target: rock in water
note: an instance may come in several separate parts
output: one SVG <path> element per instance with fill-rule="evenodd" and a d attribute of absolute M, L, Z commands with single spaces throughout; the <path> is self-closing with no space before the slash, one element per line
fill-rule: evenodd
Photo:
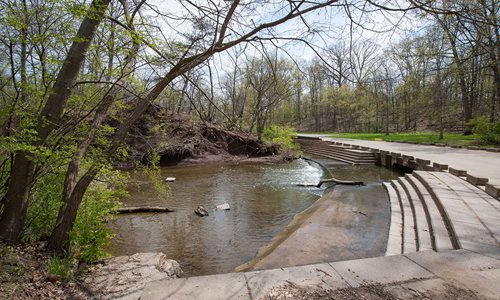
<path fill-rule="evenodd" d="M 204 216 L 208 216 L 209 215 L 207 210 L 202 206 L 198 206 L 198 208 L 194 211 L 195 213 L 196 214 L 202 217 Z"/>
<path fill-rule="evenodd" d="M 124 256 L 114 257 L 102 266 L 96 266 L 95 270 L 87 275 L 84 281 L 85 286 L 94 293 L 98 299 L 137 299 L 141 296 L 142 290 L 147 283 L 162 279 L 177 278 L 182 275 L 182 271 L 178 262 L 167 258 L 165 254 L 161 253 L 138 253 L 131 256 Z"/>

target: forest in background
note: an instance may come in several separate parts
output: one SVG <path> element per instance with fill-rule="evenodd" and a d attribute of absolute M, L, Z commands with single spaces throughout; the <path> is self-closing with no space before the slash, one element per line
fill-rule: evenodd
<path fill-rule="evenodd" d="M 498 9 L 496 1 L 270 1 L 181 1 L 166 7 L 162 1 L 132 0 L 55 1 L 51 0 L 0 0 L 0 203 L 0 238 L 9 241 L 48 239 L 47 247 L 54 253 L 70 255 L 91 262 L 103 256 L 102 247 L 110 236 L 102 222 L 115 207 L 117 198 L 122 195 L 124 178 L 113 169 L 112 161 L 128 155 L 124 141 L 129 131 L 152 104 L 177 114 L 188 114 L 197 122 L 216 123 L 229 129 L 253 133 L 260 139 L 274 125 L 292 127 L 300 131 L 385 132 L 432 130 L 470 133 L 470 121 L 478 117 L 488 130 L 498 125 L 500 101 L 500 54 Z M 388 45 L 379 44 L 375 34 L 369 38 L 349 34 L 334 39 L 325 47 L 317 48 L 312 40 L 324 34 L 334 35 L 334 18 L 345 18 L 349 28 L 376 26 L 377 20 L 373 15 L 395 13 L 398 20 L 418 20 L 421 27 Z M 309 60 L 288 49 L 298 43 L 306 44 L 317 55 Z M 294 26 L 282 28 L 292 21 Z"/>
<path fill-rule="evenodd" d="M 190 113 L 205 121 L 214 121 L 260 134 L 267 125 L 279 124 L 293 127 L 300 131 L 373 132 L 441 131 L 469 133 L 473 126 L 466 125 L 478 117 L 493 123 L 500 118 L 500 91 L 498 6 L 492 1 L 479 1 L 475 3 L 455 1 L 448 6 L 467 15 L 445 14 L 422 12 L 414 16 L 421 19 L 422 27 L 392 45 L 381 45 L 376 38 L 339 39 L 325 48 L 316 51 L 316 56 L 309 60 L 297 58 L 277 47 L 261 48 L 258 55 L 246 55 L 244 49 L 229 51 L 225 69 L 214 75 L 211 71 L 210 61 L 204 68 L 191 71 L 186 78 L 180 80 L 158 103 L 172 111 Z"/>

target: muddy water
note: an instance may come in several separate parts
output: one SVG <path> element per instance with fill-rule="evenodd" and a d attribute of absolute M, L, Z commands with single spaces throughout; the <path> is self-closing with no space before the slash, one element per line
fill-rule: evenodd
<path fill-rule="evenodd" d="M 322 194 L 324 189 L 297 187 L 296 183 L 315 184 L 322 178 L 330 176 L 325 169 L 315 163 L 297 160 L 290 163 L 274 165 L 217 165 L 163 168 L 162 177 L 176 177 L 176 181 L 172 185 L 171 196 L 163 200 L 154 195 L 152 185 L 144 174 L 139 172 L 131 172 L 130 196 L 122 201 L 126 205 L 160 205 L 174 208 L 176 212 L 167 214 L 141 214 L 121 215 L 110 225 L 116 234 L 108 250 L 114 255 L 128 255 L 139 252 L 160 251 L 179 262 L 186 276 L 201 275 L 230 272 L 236 267 L 252 259 L 260 248 L 266 244 L 289 224 L 295 214 L 303 211 L 314 203 Z M 319 159 L 333 174 L 337 178 L 346 180 L 353 179 L 366 181 L 368 185 L 363 189 L 367 206 L 378 206 L 383 210 L 389 211 L 388 201 L 385 196 L 370 197 L 374 190 L 380 190 L 379 182 L 395 178 L 397 174 L 379 167 L 355 167 Z M 201 218 L 192 212 L 200 204 L 209 211 L 210 216 Z M 232 208 L 228 211 L 215 211 L 215 205 L 226 203 Z M 385 218 L 386 214 L 381 214 L 381 218 Z"/>
<path fill-rule="evenodd" d="M 130 172 L 131 182 L 129 186 L 130 197 L 121 201 L 126 205 L 160 205 L 175 209 L 175 213 L 163 214 L 139 214 L 121 215 L 111 225 L 116 235 L 108 249 L 114 255 L 129 255 L 137 252 L 160 251 L 179 262 L 186 276 L 222 273 L 231 271 L 237 266 L 253 258 L 257 250 L 288 224 L 295 214 L 307 208 L 321 196 L 323 189 L 296 187 L 297 183 L 315 184 L 325 176 L 325 170 L 318 165 L 301 160 L 297 160 L 290 163 L 271 165 L 215 165 L 180 167 L 170 167 L 162 169 L 162 177 L 176 177 L 176 181 L 171 184 L 171 196 L 165 200 L 154 196 L 153 187 L 146 175 L 140 172 Z M 201 204 L 209 211 L 209 216 L 201 218 L 195 215 L 192 211 Z M 232 208 L 228 211 L 214 211 L 215 205 L 226 203 Z"/>

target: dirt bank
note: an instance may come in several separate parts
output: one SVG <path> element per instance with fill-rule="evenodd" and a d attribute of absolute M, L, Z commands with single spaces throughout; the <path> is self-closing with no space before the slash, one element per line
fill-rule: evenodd
<path fill-rule="evenodd" d="M 126 143 L 128 147 L 128 157 L 115 160 L 115 167 L 127 169 L 133 168 L 136 163 L 149 164 L 154 158 L 159 159 L 160 166 L 168 166 L 182 164 L 212 163 L 216 162 L 229 161 L 239 162 L 244 161 L 275 161 L 285 159 L 278 155 L 278 147 L 260 141 L 253 135 L 246 132 L 229 131 L 217 125 L 209 123 L 197 122 L 187 115 L 169 113 L 162 109 L 151 105 L 145 114 L 134 126 L 130 131 L 126 139 Z M 115 125 L 111 122 L 111 126 Z"/>

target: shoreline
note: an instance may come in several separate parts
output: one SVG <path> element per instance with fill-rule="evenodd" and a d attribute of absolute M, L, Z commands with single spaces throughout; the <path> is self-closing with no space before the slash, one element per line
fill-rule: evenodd
<path fill-rule="evenodd" d="M 282 155 L 273 155 L 254 157 L 243 155 L 217 154 L 217 155 L 212 154 L 196 157 L 192 157 L 186 158 L 175 164 L 159 165 L 163 168 L 170 167 L 184 167 L 204 165 L 221 164 L 240 164 L 261 163 L 283 163 L 297 159 L 302 157 L 290 157 Z M 134 170 L 137 168 L 133 165 L 114 165 L 113 169 L 121 171 L 129 171 Z"/>

